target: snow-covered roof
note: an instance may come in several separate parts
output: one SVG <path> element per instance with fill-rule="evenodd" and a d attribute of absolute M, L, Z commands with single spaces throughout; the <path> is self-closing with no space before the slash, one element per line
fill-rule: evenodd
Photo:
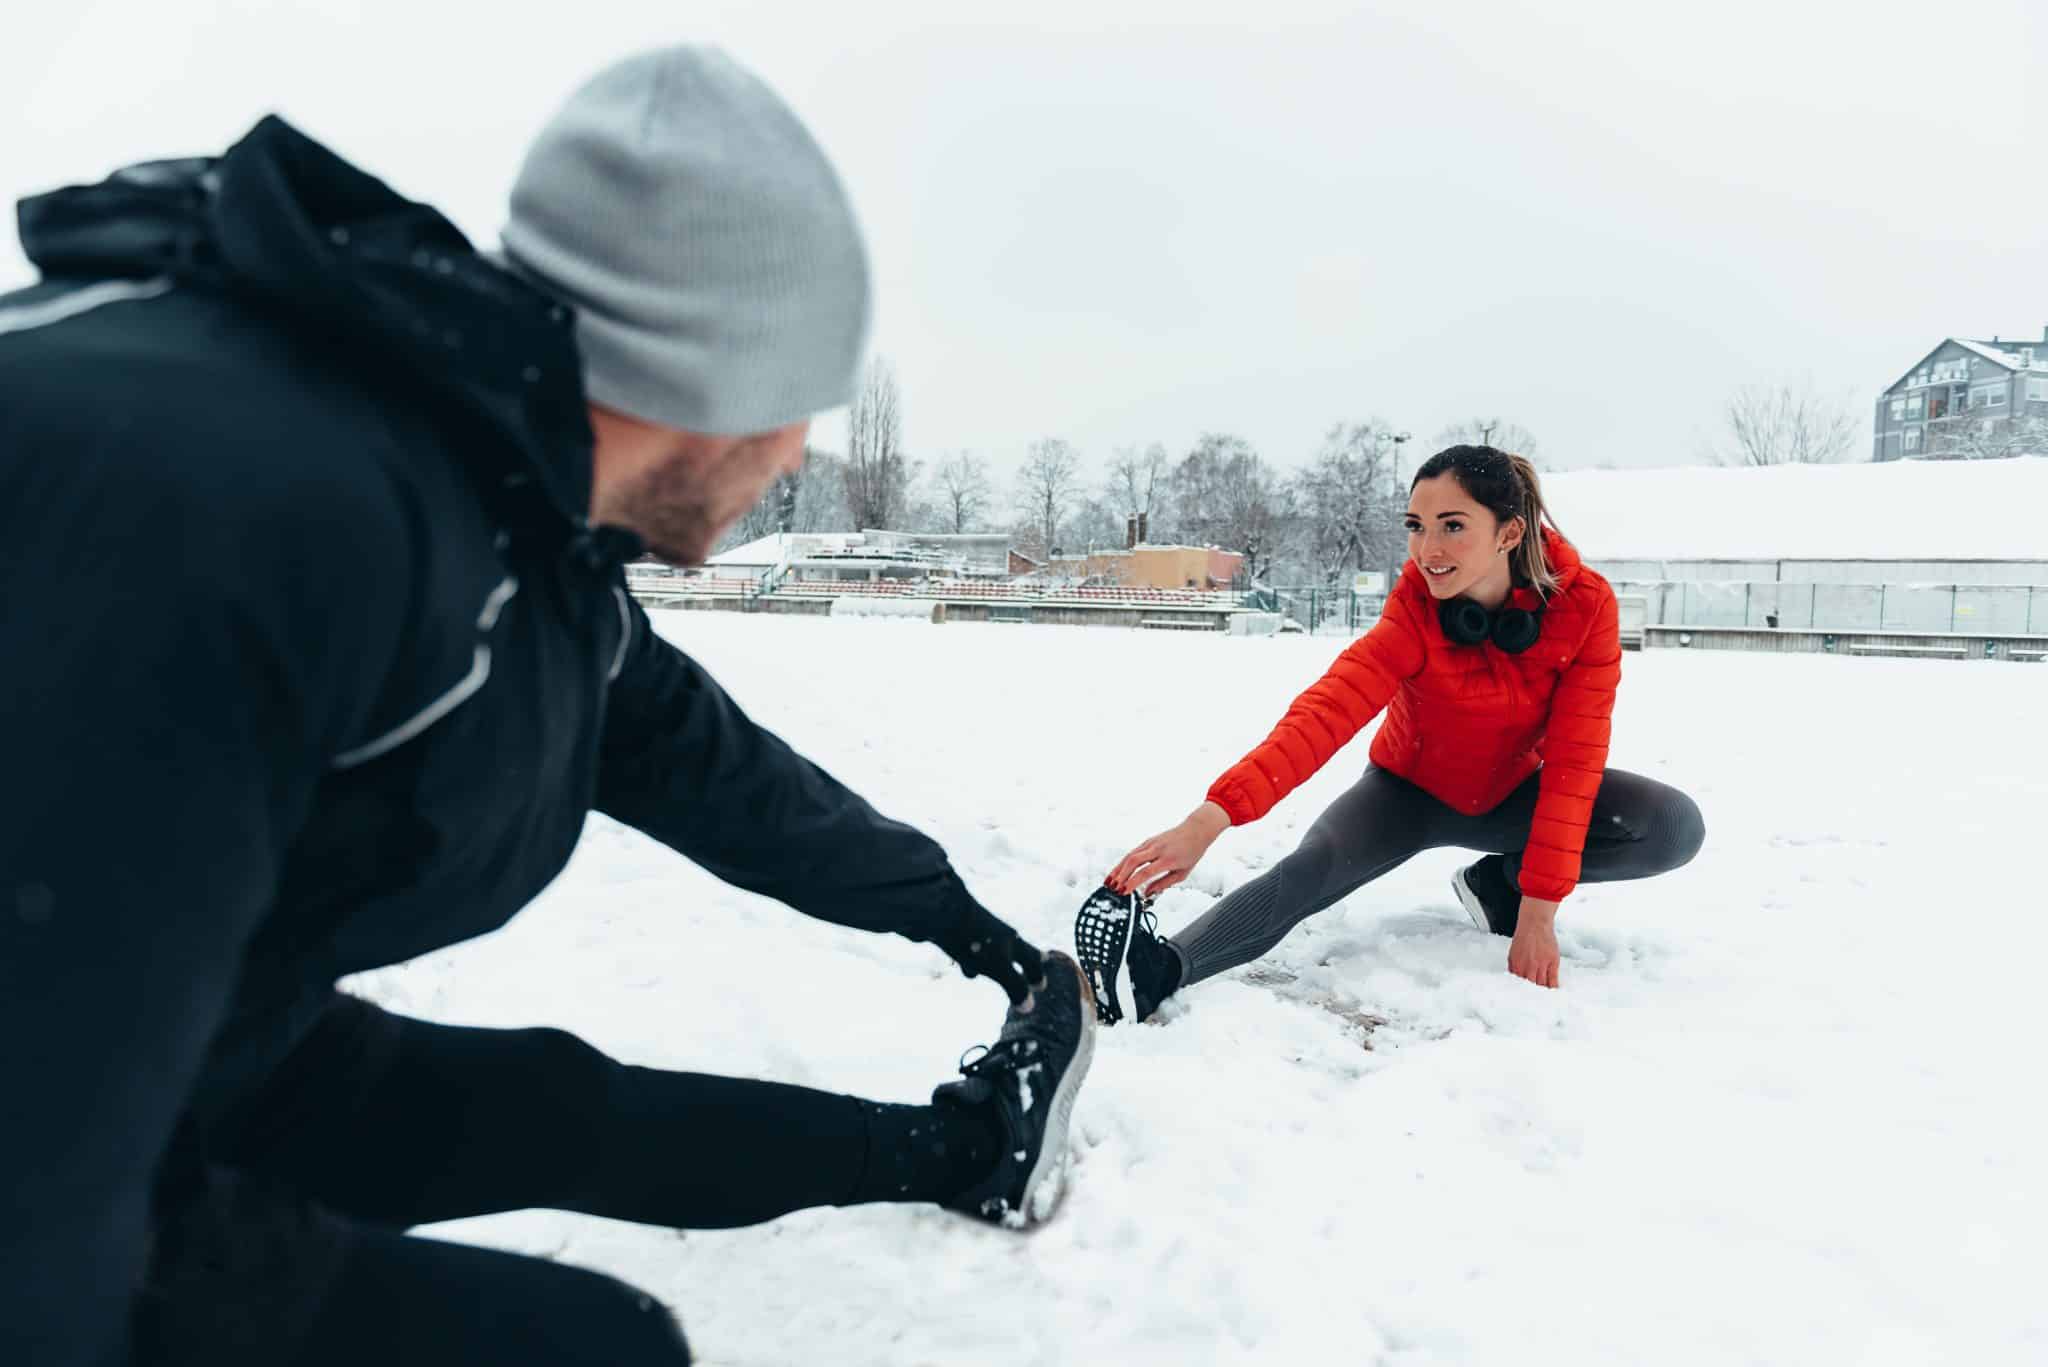
<path fill-rule="evenodd" d="M 2048 373 L 2048 335 L 2040 342 L 1992 342 L 1954 337 L 1946 338 L 1883 391 L 1888 395 L 1914 380 L 1915 376 L 1923 373 L 1927 363 L 1945 347 L 1954 344 L 2009 370 L 2024 371 L 2030 369 L 2021 348 L 2034 350 L 2035 354 L 2030 370 Z"/>
<path fill-rule="evenodd" d="M 1754 468 L 1698 467 L 1621 471 L 1558 472 L 1543 476 L 1544 495 L 1564 534 L 1590 559 L 1799 559 L 2048 560 L 2048 536 L 2038 512 L 2048 505 L 2048 454 L 2007 460 L 1919 461 Z"/>
<path fill-rule="evenodd" d="M 2009 369 L 2022 369 L 2021 356 L 2015 352 L 2009 352 L 1993 344 L 1962 338 L 1953 338 L 1952 341 L 1982 357 Z"/>
<path fill-rule="evenodd" d="M 843 551 L 849 547 L 861 545 L 863 538 L 858 533 L 774 533 L 713 556 L 705 563 L 712 567 L 737 566 L 767 566 L 781 563 L 786 548 L 797 556 L 818 551 Z"/>

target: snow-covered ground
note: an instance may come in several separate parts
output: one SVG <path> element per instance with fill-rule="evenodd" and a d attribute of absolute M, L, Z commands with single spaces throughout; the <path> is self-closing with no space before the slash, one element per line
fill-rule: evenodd
<path fill-rule="evenodd" d="M 2048 951 L 2042 851 L 2048 825 L 2048 667 L 1656 652 L 1627 659 L 1613 759 L 1694 792 L 1710 831 L 1695 865 L 1651 884 L 1584 888 L 1563 911 L 1564 990 L 1545 992 L 1505 973 L 1505 944 L 1472 931 L 1446 889 L 1454 855 L 1425 856 L 1303 926 L 1269 961 L 1192 990 L 1162 1024 L 1105 1031 L 1076 1113 L 1076 1187 L 1054 1223 L 1021 1237 L 921 1207 L 806 1212 L 754 1230 L 684 1234 L 537 1211 L 437 1231 L 606 1269 L 667 1300 L 712 1364 L 1363 1363 L 2012 1363 L 2048 1361 L 2040 981 Z M 1181 816 L 1325 665 L 1338 644 L 1060 628 L 696 615 L 657 618 L 757 715 L 892 813 L 933 832 L 983 899 L 1048 944 L 1067 944 L 1072 908 L 1124 848 Z M 921 1100 L 1000 1019 L 998 991 L 963 979 L 931 948 L 831 928 L 723 886 L 638 834 L 595 818 L 568 873 L 500 935 L 363 980 L 395 1008 L 466 1023 L 564 1025 L 633 1062 L 769 1077 L 900 1100 Z M 1226 834 L 1189 884 L 1161 900 L 1169 929 L 1274 859 L 1366 762 L 1361 740 L 1262 823 Z"/>

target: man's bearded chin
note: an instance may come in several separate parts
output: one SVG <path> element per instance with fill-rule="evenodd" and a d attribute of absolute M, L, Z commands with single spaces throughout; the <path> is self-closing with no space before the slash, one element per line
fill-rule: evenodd
<path fill-rule="evenodd" d="M 698 567 L 705 563 L 717 538 L 717 529 L 710 526 L 702 519 L 676 515 L 644 521 L 638 529 L 649 553 L 665 563 L 680 567 Z"/>
<path fill-rule="evenodd" d="M 679 489 L 662 487 L 664 480 L 650 479 L 622 499 L 625 525 L 640 536 L 649 553 L 667 564 L 693 568 L 706 562 L 722 530 L 711 511 L 702 501 Z"/>
<path fill-rule="evenodd" d="M 669 565 L 692 567 L 704 564 L 726 526 L 705 498 L 702 477 L 679 461 L 652 467 L 622 492 L 616 502 L 616 520 L 639 536 L 650 554 Z"/>

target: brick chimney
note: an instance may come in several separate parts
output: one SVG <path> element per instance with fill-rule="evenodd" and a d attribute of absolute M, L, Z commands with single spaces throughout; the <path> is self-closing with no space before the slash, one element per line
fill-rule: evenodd
<path fill-rule="evenodd" d="M 1137 531 L 1136 544 L 1142 544 L 1148 541 L 1148 525 L 1149 515 L 1142 512 L 1136 515 Z"/>
<path fill-rule="evenodd" d="M 1129 514 L 1127 518 L 1127 532 L 1126 549 L 1132 549 L 1138 544 L 1139 536 L 1139 521 L 1136 514 Z"/>

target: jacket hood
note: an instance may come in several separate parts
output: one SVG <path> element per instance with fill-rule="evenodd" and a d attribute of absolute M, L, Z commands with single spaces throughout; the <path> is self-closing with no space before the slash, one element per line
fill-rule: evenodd
<path fill-rule="evenodd" d="M 166 277 L 180 284 L 231 292 L 275 315 L 292 333 L 335 348 L 349 368 L 371 374 L 379 384 L 420 391 L 501 439 L 459 443 L 462 457 L 489 487 L 512 490 L 512 507 L 582 528 L 590 497 L 590 435 L 570 309 L 480 256 L 459 230 L 435 209 L 404 198 L 279 118 L 267 116 L 222 156 L 152 162 L 126 168 L 97 184 L 64 188 L 23 200 L 18 207 L 20 238 L 27 257 L 50 279 Z"/>

